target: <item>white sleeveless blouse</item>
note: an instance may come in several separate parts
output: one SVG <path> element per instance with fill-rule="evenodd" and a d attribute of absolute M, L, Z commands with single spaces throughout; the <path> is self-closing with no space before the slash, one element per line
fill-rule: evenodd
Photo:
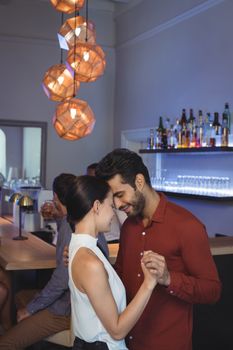
<path fill-rule="evenodd" d="M 97 239 L 87 234 L 74 234 L 73 232 L 69 247 L 69 286 L 71 294 L 71 307 L 73 331 L 76 336 L 88 342 L 102 341 L 107 343 L 109 350 L 127 350 L 124 340 L 114 340 L 106 330 L 96 314 L 86 294 L 79 291 L 74 284 L 71 273 L 71 266 L 74 257 L 79 248 L 86 247 L 93 251 L 103 263 L 109 277 L 109 284 L 119 312 L 120 313 L 126 308 L 126 297 L 124 285 L 111 265 L 97 246 Z"/>

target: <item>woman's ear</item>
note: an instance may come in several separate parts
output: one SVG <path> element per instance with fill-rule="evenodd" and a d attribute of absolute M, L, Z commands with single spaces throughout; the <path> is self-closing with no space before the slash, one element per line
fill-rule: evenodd
<path fill-rule="evenodd" d="M 99 200 L 95 200 L 93 204 L 93 209 L 94 213 L 98 215 L 99 213 L 99 208 L 100 204 Z"/>
<path fill-rule="evenodd" d="M 143 175 L 139 173 L 139 174 L 136 175 L 135 181 L 135 185 L 137 189 L 137 190 L 142 191 L 143 188 L 145 184 L 145 179 Z"/>

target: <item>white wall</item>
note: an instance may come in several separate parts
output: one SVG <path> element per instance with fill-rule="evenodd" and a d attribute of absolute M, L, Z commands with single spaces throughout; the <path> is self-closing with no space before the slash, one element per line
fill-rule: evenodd
<path fill-rule="evenodd" d="M 93 133 L 82 140 L 71 142 L 60 139 L 57 135 L 52 125 L 52 119 L 56 104 L 48 99 L 41 86 L 41 81 L 46 70 L 51 66 L 60 62 L 60 51 L 56 35 L 61 23 L 61 14 L 54 9 L 49 1 L 35 0 L 11 0 L 5 5 L 0 3 L 0 92 L 0 119 L 9 119 L 43 121 L 48 121 L 47 160 L 46 185 L 50 188 L 53 178 L 61 172 L 71 172 L 77 174 L 82 174 L 89 163 L 99 160 L 104 154 L 112 149 L 115 69 L 114 32 L 113 14 L 110 7 L 105 10 L 101 8 L 90 9 L 88 17 L 96 22 L 97 42 L 103 47 L 107 57 L 107 66 L 104 76 L 94 83 L 82 84 L 77 97 L 86 100 L 93 110 L 96 118 L 96 123 Z"/>
<path fill-rule="evenodd" d="M 233 48 L 232 44 L 233 23 L 232 19 L 233 9 L 233 0 L 143 0 L 137 2 L 136 6 L 132 8 L 129 3 L 128 8 L 121 6 L 116 16 L 116 91 L 114 127 L 114 146 L 120 146 L 122 130 L 134 129 L 157 126 L 160 115 L 174 119 L 180 117 L 182 108 L 193 108 L 196 115 L 200 108 L 205 112 L 223 112 L 225 102 L 229 102 L 233 112 L 232 78 L 233 74 Z M 233 209 L 233 202 L 214 202 L 189 199 L 185 200 L 171 199 L 184 206 L 200 218 L 206 226 L 210 236 L 218 232 L 233 235 L 232 225 Z M 212 158 L 212 165 L 218 172 L 219 176 L 224 176 L 225 172 L 232 172 L 233 155 L 222 159 L 221 166 Z M 205 172 L 208 165 L 205 157 L 201 157 L 199 167 L 194 171 Z M 171 169 L 182 166 L 176 159 L 175 165 L 170 163 Z M 188 168 L 187 174 L 193 171 Z"/>
<path fill-rule="evenodd" d="M 223 112 L 224 102 L 229 102 L 233 111 L 232 79 L 233 71 L 233 46 L 231 46 L 233 27 L 232 15 L 233 11 L 233 0 L 211 0 L 207 1 L 193 0 L 144 0 L 132 9 L 120 13 L 116 18 L 117 45 L 116 54 L 116 104 L 114 129 L 115 133 L 115 146 L 120 144 L 120 130 L 134 129 L 158 125 L 158 119 L 160 115 L 174 119 L 180 116 L 182 108 L 193 108 L 196 114 L 199 109 L 212 112 L 216 111 Z"/>

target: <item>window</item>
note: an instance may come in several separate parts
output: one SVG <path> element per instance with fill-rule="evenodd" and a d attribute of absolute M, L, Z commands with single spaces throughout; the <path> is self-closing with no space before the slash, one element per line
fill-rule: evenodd
<path fill-rule="evenodd" d="M 6 136 L 4 132 L 0 129 L 0 172 L 6 179 Z"/>

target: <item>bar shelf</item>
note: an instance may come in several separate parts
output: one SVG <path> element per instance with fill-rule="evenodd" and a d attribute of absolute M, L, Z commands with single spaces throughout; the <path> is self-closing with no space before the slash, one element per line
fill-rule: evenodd
<path fill-rule="evenodd" d="M 166 153 L 218 153 L 222 152 L 225 153 L 229 152 L 233 152 L 233 147 L 201 147 L 199 148 L 183 148 L 163 149 L 141 149 L 140 148 L 139 153 L 143 154 L 147 154 Z"/>

